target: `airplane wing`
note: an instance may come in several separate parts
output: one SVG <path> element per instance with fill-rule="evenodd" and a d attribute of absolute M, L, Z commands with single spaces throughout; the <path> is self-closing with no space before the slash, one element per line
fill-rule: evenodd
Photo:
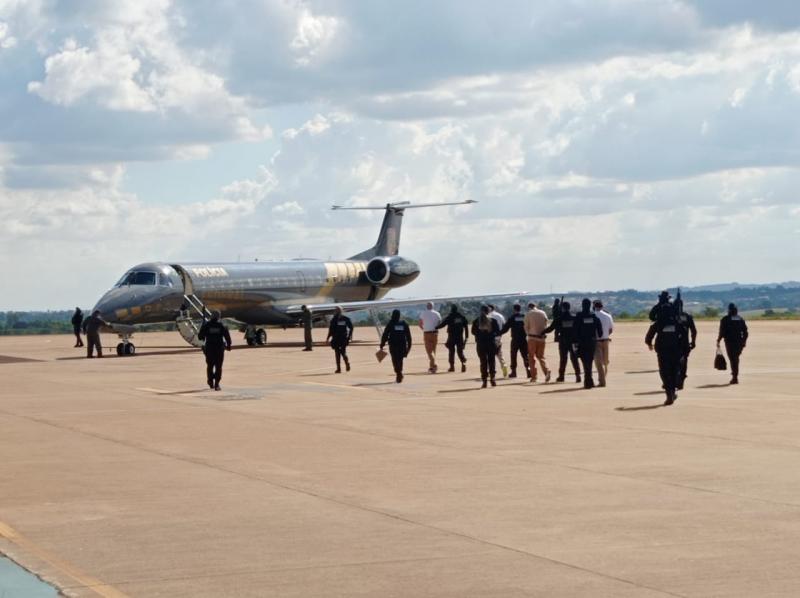
<path fill-rule="evenodd" d="M 326 315 L 333 314 L 336 308 L 340 308 L 345 312 L 350 312 L 362 310 L 379 310 L 383 311 L 406 306 L 423 304 L 430 301 L 436 304 L 455 303 L 466 301 L 484 301 L 516 299 L 521 301 L 531 295 L 525 292 L 508 293 L 487 295 L 459 296 L 434 296 L 403 299 L 387 299 L 317 304 L 307 304 L 308 309 L 315 315 Z M 302 305 L 290 305 L 286 310 L 286 314 L 294 316 L 302 314 Z"/>

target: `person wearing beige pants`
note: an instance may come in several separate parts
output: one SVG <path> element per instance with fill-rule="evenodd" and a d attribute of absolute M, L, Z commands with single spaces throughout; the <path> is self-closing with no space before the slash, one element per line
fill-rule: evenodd
<path fill-rule="evenodd" d="M 537 373 L 536 362 L 538 361 L 545 376 L 545 382 L 550 382 L 551 370 L 548 368 L 545 357 L 545 340 L 546 336 L 544 332 L 548 325 L 548 319 L 546 313 L 532 302 L 528 304 L 528 311 L 525 316 L 525 330 L 527 337 L 530 370 L 531 372 L 531 381 L 536 383 L 537 377 Z"/>
<path fill-rule="evenodd" d="M 436 347 L 438 343 L 438 332 L 437 327 L 442 321 L 441 315 L 433 309 L 433 303 L 429 302 L 426 305 L 426 310 L 420 313 L 419 325 L 423 332 L 424 345 L 429 361 L 429 373 L 437 373 L 436 356 Z"/>
<path fill-rule="evenodd" d="M 593 303 L 594 313 L 600 321 L 603 330 L 602 334 L 597 341 L 594 356 L 594 361 L 596 369 L 598 373 L 599 386 L 602 387 L 606 386 L 606 379 L 608 371 L 609 359 L 610 336 L 613 332 L 613 317 L 603 308 L 603 304 L 601 300 L 595 300 Z"/>

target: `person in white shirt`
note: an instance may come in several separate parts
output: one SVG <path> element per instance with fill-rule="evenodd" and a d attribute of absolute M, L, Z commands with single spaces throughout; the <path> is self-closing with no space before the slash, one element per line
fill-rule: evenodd
<path fill-rule="evenodd" d="M 441 314 L 433 309 L 433 303 L 429 302 L 426 305 L 426 310 L 420 313 L 419 320 L 419 325 L 423 332 L 425 349 L 429 359 L 429 373 L 436 373 L 437 369 L 435 354 L 438 341 L 438 333 L 437 326 L 442 322 Z"/>
<path fill-rule="evenodd" d="M 609 362 L 609 354 L 610 336 L 613 332 L 613 317 L 603 309 L 603 304 L 601 300 L 595 300 L 593 303 L 594 312 L 600 321 L 602 326 L 602 335 L 597 341 L 594 357 L 595 365 L 598 373 L 599 383 L 600 387 L 606 386 L 606 379 Z"/>
<path fill-rule="evenodd" d="M 497 346 L 496 357 L 500 364 L 505 379 L 508 375 L 508 368 L 504 359 L 502 351 L 502 336 L 497 336 L 495 341 Z M 506 322 L 506 318 L 501 313 L 497 311 L 494 305 L 489 304 L 489 317 L 490 317 L 497 321 L 499 329 L 502 330 Z"/>

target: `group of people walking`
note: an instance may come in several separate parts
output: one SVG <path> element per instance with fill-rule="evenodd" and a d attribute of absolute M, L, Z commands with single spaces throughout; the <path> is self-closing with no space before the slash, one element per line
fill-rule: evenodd
<path fill-rule="evenodd" d="M 465 347 L 471 333 L 474 339 L 480 370 L 482 387 L 496 386 L 498 365 L 504 377 L 517 378 L 524 367 L 525 377 L 534 383 L 540 381 L 539 368 L 546 384 L 551 381 L 552 373 L 545 356 L 546 336 L 553 331 L 559 349 L 559 362 L 557 382 L 564 382 L 567 360 L 571 358 L 577 382 L 583 381 L 585 388 L 594 387 L 593 368 L 597 368 L 600 386 L 605 386 L 609 358 L 608 343 L 613 332 L 613 318 L 604 309 L 601 301 L 592 302 L 586 298 L 583 303 L 583 310 L 576 315 L 571 312 L 569 303 L 557 300 L 553 306 L 552 319 L 532 301 L 524 314 L 522 305 L 515 304 L 508 319 L 491 304 L 482 305 L 479 316 L 471 322 L 454 304 L 444 319 L 431 302 L 419 316 L 428 363 L 428 373 L 438 373 L 437 352 L 440 330 L 444 329 L 447 335 L 444 345 L 448 351 L 449 372 L 456 372 L 456 357 L 460 363 L 461 372 L 466 372 Z M 398 384 L 403 381 L 403 362 L 410 352 L 412 340 L 409 324 L 402 318 L 399 309 L 394 311 L 381 336 L 380 351 L 388 345 Z M 326 340 L 334 350 L 336 358 L 336 372 L 341 373 L 341 360 L 349 372 L 350 364 L 346 354 L 347 346 L 352 339 L 353 322 L 338 308 L 330 322 Z M 510 332 L 510 364 L 505 363 L 502 337 Z M 312 349 L 306 326 L 306 350 Z"/>

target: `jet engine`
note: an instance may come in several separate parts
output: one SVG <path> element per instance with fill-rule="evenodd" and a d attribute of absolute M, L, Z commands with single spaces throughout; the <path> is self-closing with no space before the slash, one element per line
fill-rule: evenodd
<path fill-rule="evenodd" d="M 421 271 L 415 262 L 399 256 L 391 256 L 389 257 L 376 257 L 369 261 L 366 270 L 366 276 L 370 283 L 375 286 L 388 287 L 401 287 L 415 280 Z"/>

